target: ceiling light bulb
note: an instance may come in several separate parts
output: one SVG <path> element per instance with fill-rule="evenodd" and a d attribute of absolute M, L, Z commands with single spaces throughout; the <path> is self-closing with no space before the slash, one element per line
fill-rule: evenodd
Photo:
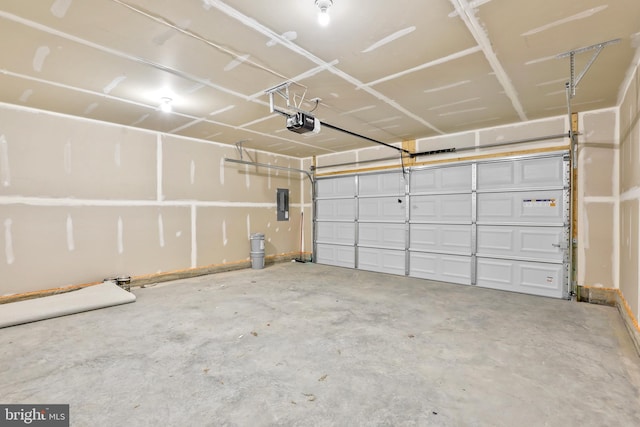
<path fill-rule="evenodd" d="M 164 98 L 161 98 L 160 110 L 163 112 L 167 113 L 172 111 L 172 104 L 171 106 L 172 99 L 167 97 L 162 97 Z"/>
<path fill-rule="evenodd" d="M 320 25 L 325 26 L 329 24 L 330 18 L 328 11 L 329 7 L 333 5 L 333 0 L 315 0 L 315 4 L 319 9 L 318 22 L 319 20 Z"/>
<path fill-rule="evenodd" d="M 326 26 L 328 25 L 330 21 L 330 17 L 327 10 L 325 9 L 323 10 L 321 10 L 318 16 L 318 21 L 321 26 Z"/>

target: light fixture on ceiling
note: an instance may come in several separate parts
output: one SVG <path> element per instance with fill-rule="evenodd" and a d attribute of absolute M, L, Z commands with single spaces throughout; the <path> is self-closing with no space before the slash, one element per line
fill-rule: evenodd
<path fill-rule="evenodd" d="M 159 107 L 162 112 L 168 113 L 172 111 L 172 107 L 171 102 L 172 104 L 172 99 L 168 97 L 162 97 L 161 99 L 161 103 Z"/>
<path fill-rule="evenodd" d="M 330 17 L 328 11 L 329 7 L 333 5 L 333 0 L 315 0 L 315 5 L 319 8 L 319 12 L 318 19 L 320 25 L 325 26 L 329 25 Z"/>

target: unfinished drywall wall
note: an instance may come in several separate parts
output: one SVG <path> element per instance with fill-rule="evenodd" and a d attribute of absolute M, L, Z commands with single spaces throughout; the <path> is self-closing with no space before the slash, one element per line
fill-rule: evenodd
<path fill-rule="evenodd" d="M 578 194 L 578 231 L 577 252 L 578 273 L 577 282 L 579 286 L 592 286 L 608 288 L 617 288 L 618 244 L 618 186 L 617 182 L 618 172 L 617 109 L 606 109 L 579 114 L 578 160 L 577 181 L 576 190 Z"/>
<path fill-rule="evenodd" d="M 240 157 L 236 147 L 151 132 L 1 104 L 0 112 L 0 296 L 23 293 L 98 281 L 118 275 L 140 276 L 215 265 L 248 262 L 250 255 L 250 233 L 265 233 L 265 255 L 269 256 L 296 255 L 299 251 L 299 221 L 302 193 L 310 190 L 310 184 L 299 173 L 228 163 L 223 159 Z M 243 150 L 244 159 L 300 169 L 301 160 L 252 150 Z M 288 188 L 290 193 L 291 220 L 278 222 L 276 216 L 276 188 Z"/>
<path fill-rule="evenodd" d="M 620 146 L 619 161 L 620 165 L 619 178 L 619 188 L 620 208 L 619 212 L 620 230 L 619 234 L 620 270 L 620 289 L 636 320 L 640 318 L 640 285 L 639 281 L 640 261 L 640 253 L 638 248 L 640 219 L 639 215 L 640 193 L 640 79 L 638 67 L 637 66 L 620 106 L 619 115 Z"/>

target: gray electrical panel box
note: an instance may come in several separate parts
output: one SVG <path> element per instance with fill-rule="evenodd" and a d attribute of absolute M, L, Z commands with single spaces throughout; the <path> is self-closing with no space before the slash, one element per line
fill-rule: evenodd
<path fill-rule="evenodd" d="M 277 191 L 277 221 L 289 221 L 289 189 L 282 189 L 278 188 Z"/>

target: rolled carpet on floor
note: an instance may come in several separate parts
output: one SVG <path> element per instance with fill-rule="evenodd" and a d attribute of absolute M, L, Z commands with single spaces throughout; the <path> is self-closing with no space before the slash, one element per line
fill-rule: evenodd
<path fill-rule="evenodd" d="M 123 304 L 133 302 L 137 299 L 133 293 L 128 292 L 112 282 L 105 282 L 100 284 L 65 293 L 39 298 L 9 303 L 0 305 L 0 328 L 83 312 Z"/>

